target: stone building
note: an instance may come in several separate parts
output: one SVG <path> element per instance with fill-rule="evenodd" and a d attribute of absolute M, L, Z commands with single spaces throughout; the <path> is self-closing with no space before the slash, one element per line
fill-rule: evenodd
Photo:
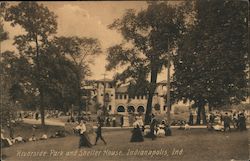
<path fill-rule="evenodd" d="M 134 97 L 129 97 L 128 92 L 128 86 L 124 85 L 124 86 L 117 87 L 113 81 L 114 80 L 107 79 L 104 79 L 100 80 L 88 81 L 92 83 L 88 83 L 91 88 L 87 87 L 92 90 L 92 96 L 95 97 L 95 102 L 99 104 L 101 106 L 105 105 L 110 114 L 120 114 L 129 112 L 140 113 L 144 113 L 146 110 L 147 100 L 148 96 L 146 95 L 138 95 Z M 166 95 L 167 89 L 167 81 L 163 81 L 158 83 L 157 82 L 157 87 L 153 97 L 153 104 L 152 102 L 153 111 L 159 114 L 163 114 L 167 112 L 167 109 L 165 105 L 165 100 L 164 96 Z"/>

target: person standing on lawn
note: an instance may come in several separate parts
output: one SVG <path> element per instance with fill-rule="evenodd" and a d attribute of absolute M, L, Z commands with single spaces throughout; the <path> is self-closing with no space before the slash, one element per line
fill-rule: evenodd
<path fill-rule="evenodd" d="M 189 119 L 189 125 L 193 125 L 193 116 L 192 112 L 190 112 Z"/>
<path fill-rule="evenodd" d="M 92 144 L 91 144 L 89 139 L 87 135 L 87 134 L 86 130 L 87 131 L 85 123 L 83 120 L 80 120 L 80 124 L 75 128 L 78 130 L 79 130 L 80 139 L 79 144 L 79 148 L 84 147 L 84 146 L 86 147 L 90 147 L 88 148 L 92 147 Z"/>
<path fill-rule="evenodd" d="M 103 137 L 102 136 L 102 124 L 98 122 L 97 127 L 96 134 L 96 138 L 95 145 L 97 145 L 97 140 L 98 142 L 99 138 L 103 141 L 105 145 L 107 144 Z"/>
<path fill-rule="evenodd" d="M 123 114 L 120 118 L 120 125 L 122 129 L 124 123 L 124 119 Z"/>
<path fill-rule="evenodd" d="M 140 124 L 138 120 L 136 119 L 138 118 L 135 118 L 135 122 L 133 123 L 133 127 L 134 127 L 132 131 L 132 135 L 130 141 L 131 142 L 143 142 L 144 140 L 141 129 L 140 128 Z"/>
<path fill-rule="evenodd" d="M 228 117 L 228 113 L 225 113 L 224 120 L 224 132 L 225 130 L 225 133 L 228 128 L 230 132 L 231 131 L 230 124 L 231 120 L 229 116 Z"/>

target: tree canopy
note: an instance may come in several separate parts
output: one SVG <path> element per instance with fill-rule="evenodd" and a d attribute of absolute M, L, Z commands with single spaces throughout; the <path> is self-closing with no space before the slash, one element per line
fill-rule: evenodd
<path fill-rule="evenodd" d="M 121 80 L 125 82 L 131 81 L 130 86 L 141 87 L 137 91 L 140 93 L 148 93 L 148 99 L 145 122 L 149 124 L 152 107 L 152 99 L 156 88 L 157 76 L 159 72 L 161 72 L 163 66 L 167 64 L 167 58 L 170 51 L 175 47 L 176 43 L 181 36 L 183 32 L 185 32 L 186 25 L 185 20 L 185 15 L 186 7 L 183 5 L 176 6 L 172 5 L 167 2 L 148 2 L 148 6 L 145 10 L 137 11 L 130 9 L 126 11 L 122 18 L 116 19 L 108 28 L 115 29 L 120 32 L 124 39 L 124 43 L 115 45 L 109 48 L 107 59 L 108 61 L 107 70 L 115 69 L 117 66 L 125 68 L 123 72 L 117 75 L 117 79 Z M 147 80 L 150 75 L 150 81 Z"/>
<path fill-rule="evenodd" d="M 214 1 L 204 0 L 204 1 L 195 1 L 195 21 L 193 26 L 187 34 L 183 38 L 183 40 L 179 42 L 177 52 L 174 58 L 174 64 L 175 70 L 172 85 L 176 100 L 187 100 L 194 101 L 199 108 L 203 108 L 206 103 L 208 103 L 210 107 L 219 107 L 233 103 L 239 103 L 245 99 L 247 93 L 246 89 L 247 81 L 246 75 L 248 54 L 247 20 L 248 14 L 248 3 L 244 1 L 229 1 L 225 0 L 221 1 Z"/>
<path fill-rule="evenodd" d="M 26 31 L 22 34 L 15 36 L 14 40 L 14 44 L 18 50 L 18 53 L 14 55 L 6 55 L 6 60 L 10 65 L 9 75 L 14 78 L 12 84 L 10 91 L 13 100 L 20 100 L 25 107 L 36 107 L 38 106 L 41 113 L 41 121 L 44 126 L 44 110 L 48 107 L 60 108 L 67 111 L 69 106 L 73 105 L 80 106 L 82 93 L 81 84 L 82 80 L 91 73 L 89 67 L 89 63 L 92 63 L 94 55 L 101 53 L 101 47 L 99 41 L 93 38 L 66 37 L 57 37 L 55 36 L 57 29 L 57 16 L 44 5 L 36 2 L 21 2 L 16 5 L 12 5 L 6 9 L 5 20 L 10 22 L 13 27 L 19 25 Z"/>

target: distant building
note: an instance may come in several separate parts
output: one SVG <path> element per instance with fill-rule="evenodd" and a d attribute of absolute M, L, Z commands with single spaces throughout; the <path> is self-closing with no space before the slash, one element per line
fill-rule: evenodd
<path fill-rule="evenodd" d="M 145 113 L 147 104 L 147 100 L 148 96 L 146 95 L 138 95 L 134 97 L 130 97 L 128 94 L 128 86 L 124 85 L 124 86 L 117 87 L 114 82 L 113 80 L 107 79 L 103 79 L 101 80 L 97 80 L 87 81 L 88 86 L 87 84 L 86 87 L 90 90 L 92 90 L 92 97 L 95 98 L 95 102 L 99 104 L 102 108 L 105 102 L 105 106 L 109 112 L 109 113 L 114 114 L 128 113 L 132 112 L 137 113 Z M 167 81 L 163 81 L 158 83 L 157 82 L 157 87 L 154 94 L 153 98 L 152 107 L 152 111 L 161 114 L 167 113 L 167 109 L 165 105 L 165 100 L 164 96 L 166 95 L 167 89 Z"/>

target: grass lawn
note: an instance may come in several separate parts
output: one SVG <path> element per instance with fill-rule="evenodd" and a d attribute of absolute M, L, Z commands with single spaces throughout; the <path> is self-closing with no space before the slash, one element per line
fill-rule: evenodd
<path fill-rule="evenodd" d="M 159 138 L 153 141 L 146 138 L 144 142 L 140 143 L 130 143 L 131 131 L 129 130 L 120 130 L 103 132 L 103 135 L 108 144 L 105 146 L 101 140 L 99 140 L 98 144 L 90 148 L 86 148 L 78 149 L 78 143 L 79 139 L 78 136 L 71 135 L 64 138 L 52 139 L 41 141 L 25 143 L 21 143 L 8 148 L 3 148 L 3 154 L 7 156 L 5 160 L 8 161 L 37 161 L 35 160 L 44 161 L 67 161 L 71 160 L 80 161 L 86 160 L 91 161 L 117 161 L 115 160 L 124 161 L 132 161 L 136 160 L 143 161 L 152 161 L 156 160 L 167 161 L 175 161 L 179 160 L 186 161 L 230 161 L 231 159 L 240 160 L 247 160 L 249 157 L 249 152 L 248 131 L 240 132 L 232 131 L 231 133 L 215 132 L 210 132 L 205 129 L 192 129 L 188 131 L 173 129 L 173 136 L 169 137 Z M 43 152 L 43 156 L 35 156 L 31 157 L 27 156 L 19 156 L 18 152 Z M 93 143 L 95 135 L 90 135 L 90 136 Z M 140 155 L 139 151 L 145 155 Z M 149 151 L 154 150 L 156 151 Z"/>

